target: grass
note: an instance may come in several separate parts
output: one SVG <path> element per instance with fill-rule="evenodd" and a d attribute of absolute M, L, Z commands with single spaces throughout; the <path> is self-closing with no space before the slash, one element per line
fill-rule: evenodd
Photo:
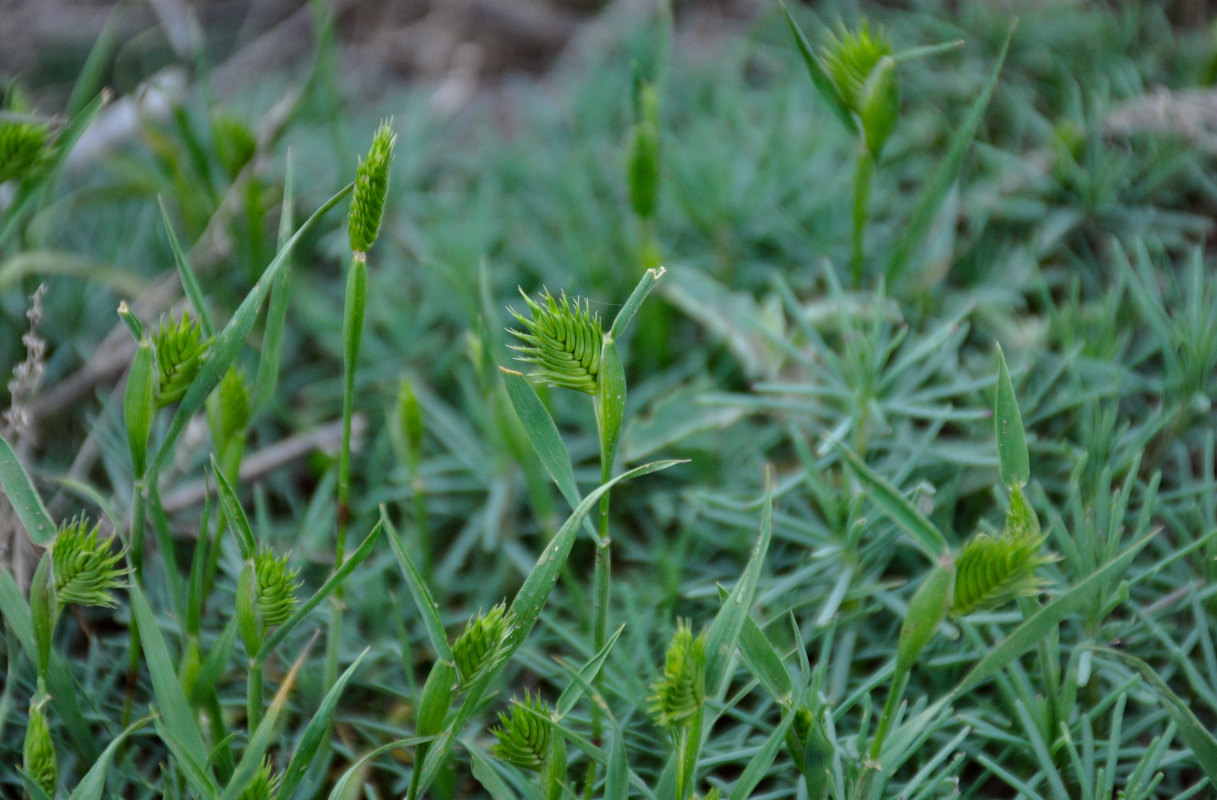
<path fill-rule="evenodd" d="M 1217 550 L 1217 293 L 1205 249 L 1216 205 L 1210 153 L 1181 133 L 1117 129 L 1111 120 L 1154 87 L 1199 88 L 1214 57 L 1206 35 L 1173 27 L 1157 3 L 1028 9 L 1017 24 L 983 4 L 900 12 L 864 6 L 897 58 L 855 63 L 862 76 L 881 70 L 886 119 L 833 81 L 834 48 L 861 24 L 858 7 L 768 9 L 709 63 L 692 59 L 656 24 L 628 31 L 542 86 L 504 88 L 515 126 L 506 136 L 491 98 L 439 119 L 420 88 L 356 102 L 332 72 L 335 43 L 322 36 L 313 75 L 278 75 L 292 113 L 275 123 L 270 96 L 211 97 L 203 72 L 168 118 L 144 122 L 138 140 L 81 168 L 58 165 L 101 108 L 105 48 L 80 75 L 71 110 L 25 178 L 0 186 L 0 366 L 8 373 L 44 340 L 37 387 L 17 380 L 0 455 L 7 535 L 36 544 L 0 570 L 5 680 L 0 705 L 0 795 L 95 797 L 434 797 L 1099 798 L 1208 797 L 1217 781 L 1217 662 L 1212 621 Z M 387 117 L 397 138 L 379 235 L 351 237 L 345 217 L 357 165 L 383 161 Z M 119 540 L 107 551 L 71 523 L 82 512 Z M 206 351 L 161 379 L 158 356 Z M 583 336 L 576 363 L 555 330 Z M 381 180 L 359 179 L 361 215 Z M 867 163 L 865 203 L 854 201 L 859 164 Z"/>

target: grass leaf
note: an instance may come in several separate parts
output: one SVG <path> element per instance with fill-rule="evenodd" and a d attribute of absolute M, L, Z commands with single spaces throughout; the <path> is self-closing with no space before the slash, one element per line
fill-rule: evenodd
<path fill-rule="evenodd" d="M 6 439 L 0 436 L 0 485 L 25 529 L 30 541 L 39 546 L 45 546 L 52 540 L 56 532 L 56 527 L 24 468 Z"/>

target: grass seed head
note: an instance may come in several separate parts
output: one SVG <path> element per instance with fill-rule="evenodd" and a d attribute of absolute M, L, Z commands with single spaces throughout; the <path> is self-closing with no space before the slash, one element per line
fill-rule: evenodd
<path fill-rule="evenodd" d="M 57 597 L 60 608 L 70 603 L 87 606 L 116 607 L 117 603 L 110 590 L 126 587 L 124 577 L 128 571 L 122 564 L 124 551 L 114 551 L 111 546 L 111 539 L 99 539 L 99 525 L 89 526 L 87 518 L 80 516 L 62 526 L 51 547 L 52 563 Z"/>
<path fill-rule="evenodd" d="M 523 703 L 515 700 L 509 713 L 498 713 L 499 724 L 491 731 L 498 741 L 491 750 L 497 758 L 521 768 L 540 771 L 548 754 L 551 736 L 551 726 L 548 719 L 549 709 L 539 696 L 533 697 L 527 692 Z"/>
<path fill-rule="evenodd" d="M 164 407 L 180 400 L 186 393 L 199 371 L 211 341 L 203 338 L 199 322 L 191 318 L 188 311 L 183 310 L 181 317 L 176 323 L 170 318 L 162 321 L 154 339 L 158 375 L 159 379 L 156 399 L 157 407 Z"/>
<path fill-rule="evenodd" d="M 648 700 L 648 711 L 658 727 L 673 728 L 690 724 L 704 703 L 705 697 L 706 665 L 705 632 L 694 639 L 689 621 L 681 621 L 666 653 L 663 674 L 651 684 L 651 694 Z"/>
<path fill-rule="evenodd" d="M 396 137 L 389 121 L 383 121 L 375 133 L 372 144 L 365 158 L 361 160 L 358 167 L 349 216 L 349 237 L 351 249 L 357 253 L 366 253 L 376 241 L 380 230 L 389 183 L 390 171 L 393 159 Z"/>
<path fill-rule="evenodd" d="M 532 375 L 554 386 L 576 390 L 595 396 L 599 385 L 601 351 L 604 335 L 599 316 L 590 312 L 590 303 L 585 299 L 577 299 L 572 303 L 564 293 L 555 299 L 546 289 L 539 304 L 520 291 L 531 313 L 531 319 L 510 308 L 511 313 L 524 329 L 509 331 L 524 344 L 511 346 L 519 353 L 518 360 L 535 366 Z"/>
<path fill-rule="evenodd" d="M 46 716 L 43 710 L 45 697 L 31 702 L 23 749 L 23 769 L 50 798 L 55 796 L 58 779 L 58 768 L 57 759 Z"/>
<path fill-rule="evenodd" d="M 453 656 L 460 686 L 465 689 L 482 674 L 499 663 L 505 655 L 506 639 L 514 628 L 513 616 L 507 611 L 505 603 L 499 603 L 488 611 L 477 615 L 468 621 L 465 629 L 452 648 Z"/>

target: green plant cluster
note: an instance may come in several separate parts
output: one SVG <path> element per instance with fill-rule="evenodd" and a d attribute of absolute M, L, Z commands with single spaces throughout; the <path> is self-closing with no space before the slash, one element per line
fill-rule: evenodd
<path fill-rule="evenodd" d="M 1217 44 L 1155 3 L 1035 5 L 1015 24 L 999 4 L 926 2 L 909 11 L 869 2 L 765 7 L 708 61 L 686 51 L 671 9 L 606 23 L 611 34 L 540 86 L 511 88 L 512 136 L 502 135 L 503 96 L 477 98 L 457 115 L 440 116 L 426 86 L 392 87 L 358 100 L 345 81 L 330 8 L 314 2 L 315 60 L 310 75 L 272 74 L 236 93 L 219 92 L 201 38 L 185 92 L 116 150 L 83 148 L 111 97 L 102 88 L 134 52 L 104 36 L 83 66 L 60 117 L 43 117 L 10 89 L 0 122 L 0 364 L 13 378 L 0 427 L 0 657 L 0 795 L 34 798 L 393 798 L 842 800 L 1206 798 L 1217 788 L 1217 285 L 1209 246 L 1217 216 L 1216 149 L 1186 100 L 1211 82 Z"/>

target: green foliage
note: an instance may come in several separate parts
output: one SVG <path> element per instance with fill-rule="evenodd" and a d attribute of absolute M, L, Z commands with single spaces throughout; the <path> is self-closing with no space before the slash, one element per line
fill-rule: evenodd
<path fill-rule="evenodd" d="M 60 782 L 78 800 L 260 797 L 747 798 L 1099 800 L 1208 797 L 1217 709 L 1212 583 L 1217 577 L 1217 327 L 1211 250 L 1214 152 L 1203 125 L 1187 125 L 1189 92 L 1213 62 L 1211 33 L 1181 27 L 1164 4 L 1061 4 L 1021 9 L 1018 31 L 998 5 L 930 2 L 911 12 L 876 3 L 772 8 L 692 57 L 682 15 L 613 16 L 541 85 L 516 77 L 504 96 L 488 68 L 461 113 L 443 117 L 426 83 L 353 90 L 325 3 L 312 4 L 318 53 L 311 76 L 272 70 L 234 88 L 222 65 L 227 36 L 199 38 L 183 84 L 104 150 L 88 129 L 106 103 L 95 87 L 115 85 L 126 108 L 157 29 L 128 44 L 117 26 L 96 46 L 60 119 L 8 106 L 0 124 L 47 125 L 37 167 L 0 187 L 0 359 L 18 386 L 0 424 L 1 538 L 48 549 L 8 548 L 0 574 L 0 764 L 0 796 L 53 794 Z M 59 766 L 51 784 L 24 753 L 36 708 Z M 356 172 L 350 136 L 392 111 L 406 125 L 378 130 Z M 374 263 L 332 268 L 385 229 Z M 46 282 L 36 344 L 25 298 Z M 43 108 L 68 92 L 33 86 Z M 538 380 L 504 368 L 514 351 Z M 334 210 L 356 178 L 350 217 Z M 515 305 L 516 286 L 551 286 Z M 108 543 L 81 512 L 117 531 Z"/>

